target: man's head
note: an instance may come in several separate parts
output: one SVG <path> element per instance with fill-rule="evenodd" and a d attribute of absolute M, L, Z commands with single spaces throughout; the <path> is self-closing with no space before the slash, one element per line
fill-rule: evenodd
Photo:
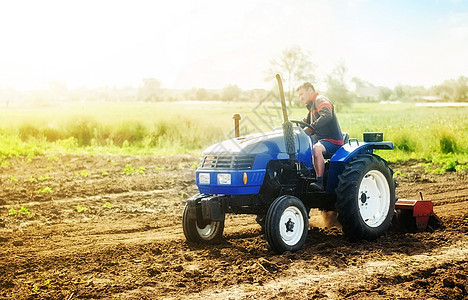
<path fill-rule="evenodd" d="M 313 97 L 316 92 L 314 86 L 309 82 L 305 82 L 300 86 L 298 87 L 296 91 L 298 92 L 299 99 L 305 104 L 306 104 L 311 101 L 312 101 Z"/>

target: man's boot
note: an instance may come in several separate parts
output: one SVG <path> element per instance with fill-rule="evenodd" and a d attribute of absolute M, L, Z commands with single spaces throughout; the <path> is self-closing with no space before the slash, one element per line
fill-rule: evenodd
<path fill-rule="evenodd" d="M 310 186 L 313 190 L 318 191 L 322 191 L 324 190 L 323 181 L 323 177 L 317 177 L 316 180 L 316 182 L 310 184 Z"/>

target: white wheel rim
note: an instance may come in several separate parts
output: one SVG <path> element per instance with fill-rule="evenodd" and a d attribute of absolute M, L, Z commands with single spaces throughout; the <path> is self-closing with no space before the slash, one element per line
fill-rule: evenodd
<path fill-rule="evenodd" d="M 301 238 L 304 230 L 304 222 L 303 217 L 301 211 L 297 207 L 291 206 L 284 210 L 283 214 L 281 215 L 279 227 L 280 231 L 280 235 L 284 243 L 289 246 L 293 246 L 297 244 Z"/>
<path fill-rule="evenodd" d="M 197 231 L 200 237 L 206 240 L 206 239 L 210 239 L 210 238 L 214 233 L 217 227 L 217 224 L 214 222 L 209 223 L 211 224 L 207 224 L 204 228 L 200 228 L 197 223 L 196 229 L 197 227 Z"/>
<path fill-rule="evenodd" d="M 363 178 L 360 184 L 357 201 L 358 201 L 360 215 L 363 221 L 369 226 L 374 228 L 380 226 L 385 220 L 388 214 L 390 203 L 390 190 L 385 176 L 380 171 L 374 170 L 370 170 Z"/>

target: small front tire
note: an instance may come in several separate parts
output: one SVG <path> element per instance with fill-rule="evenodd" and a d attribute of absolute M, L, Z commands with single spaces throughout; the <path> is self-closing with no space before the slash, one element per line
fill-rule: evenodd
<path fill-rule="evenodd" d="M 266 239 L 274 251 L 281 254 L 286 251 L 294 252 L 302 248 L 306 239 L 308 231 L 308 216 L 306 208 L 301 200 L 293 196 L 286 195 L 278 198 L 271 204 L 268 210 L 265 221 L 265 227 Z"/>
<path fill-rule="evenodd" d="M 224 221 L 212 221 L 209 223 L 204 224 L 188 217 L 189 204 L 187 204 L 184 210 L 182 219 L 183 227 L 183 231 L 187 241 L 195 243 L 215 244 L 221 240 L 224 228 Z"/>

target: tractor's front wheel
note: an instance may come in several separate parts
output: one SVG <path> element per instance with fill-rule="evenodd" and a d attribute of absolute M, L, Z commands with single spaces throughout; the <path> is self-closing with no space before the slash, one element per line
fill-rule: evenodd
<path fill-rule="evenodd" d="M 218 221 L 204 222 L 189 218 L 189 204 L 187 204 L 184 210 L 182 219 L 183 227 L 183 231 L 186 238 L 188 242 L 198 243 L 213 244 L 218 242 L 221 240 L 224 228 L 224 221 Z"/>
<path fill-rule="evenodd" d="M 366 154 L 357 156 L 348 163 L 339 177 L 339 182 L 336 190 L 337 198 L 335 206 L 338 213 L 338 220 L 341 224 L 345 235 L 351 240 L 359 240 L 361 239 L 372 240 L 376 239 L 385 233 L 391 224 L 394 213 L 395 203 L 396 199 L 395 194 L 395 185 L 392 176 L 392 172 L 385 162 L 379 156 Z"/>
<path fill-rule="evenodd" d="M 265 220 L 265 231 L 267 240 L 272 249 L 278 253 L 289 251 L 293 252 L 299 250 L 305 242 L 308 231 L 308 215 L 305 207 L 301 200 L 293 196 L 286 195 L 278 198 L 271 204 L 267 212 Z"/>

